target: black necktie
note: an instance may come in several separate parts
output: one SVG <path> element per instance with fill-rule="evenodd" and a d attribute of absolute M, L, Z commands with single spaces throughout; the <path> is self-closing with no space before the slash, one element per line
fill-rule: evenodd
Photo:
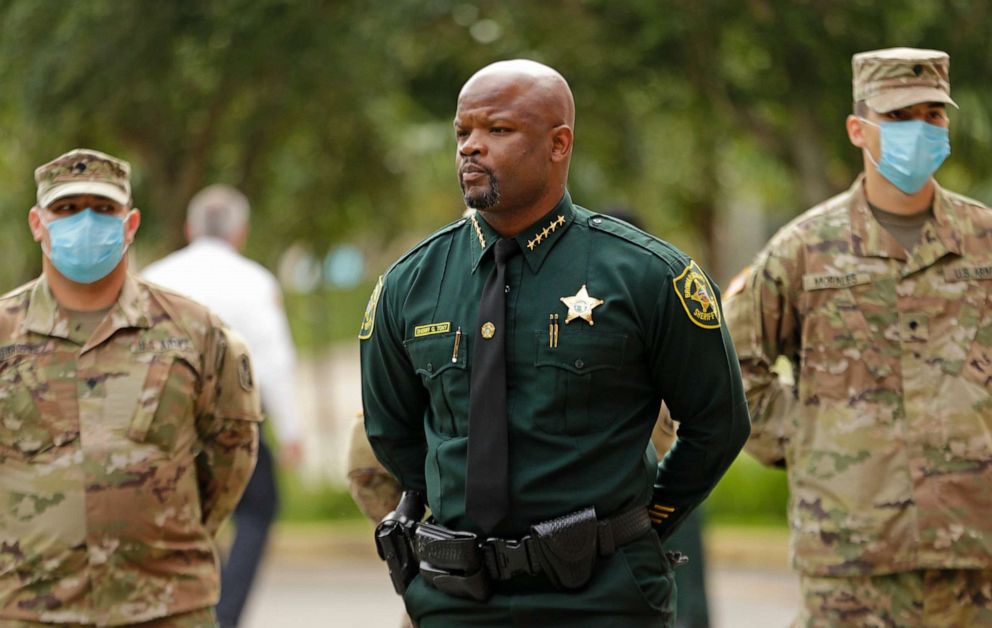
<path fill-rule="evenodd" d="M 506 262 L 520 250 L 515 240 L 504 238 L 494 244 L 495 267 L 487 278 L 480 299 L 471 365 L 470 388 L 469 439 L 467 456 L 466 515 L 488 535 L 507 514 L 509 502 L 508 475 L 508 438 L 506 396 L 506 359 L 505 355 L 506 327 L 505 305 L 506 299 Z"/>

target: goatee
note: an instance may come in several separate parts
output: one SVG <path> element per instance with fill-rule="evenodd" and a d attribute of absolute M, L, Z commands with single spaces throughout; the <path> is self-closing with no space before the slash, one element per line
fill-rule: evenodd
<path fill-rule="evenodd" d="M 499 202 L 500 198 L 500 194 L 498 182 L 493 174 L 488 169 L 486 173 L 489 179 L 489 189 L 483 194 L 464 192 L 463 197 L 464 203 L 469 208 L 479 210 L 485 210 L 496 206 Z"/>

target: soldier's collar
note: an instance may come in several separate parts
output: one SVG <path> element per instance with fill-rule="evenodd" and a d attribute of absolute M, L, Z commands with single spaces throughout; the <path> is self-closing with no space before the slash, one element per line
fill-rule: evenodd
<path fill-rule="evenodd" d="M 878 257 L 898 259 L 906 259 L 906 252 L 896 239 L 874 218 L 868 203 L 864 188 L 864 173 L 856 179 L 850 190 L 850 200 L 849 207 L 851 231 L 851 251 L 858 255 L 865 257 Z"/>
<path fill-rule="evenodd" d="M 149 311 L 148 305 L 149 295 L 148 290 L 141 286 L 135 277 L 129 273 L 127 273 L 122 290 L 111 316 L 114 322 L 114 328 L 128 327 L 147 328 L 151 326 L 147 312 Z"/>
<path fill-rule="evenodd" d="M 146 314 L 148 295 L 138 284 L 136 279 L 128 273 L 117 301 L 111 309 L 109 317 L 110 327 L 107 320 L 100 324 L 90 339 L 86 346 L 94 346 L 110 335 L 117 329 L 127 327 L 150 328 L 150 321 Z M 42 275 L 32 289 L 29 306 L 25 316 L 25 325 L 29 331 L 70 340 L 69 319 L 59 306 L 44 275 Z"/>
<path fill-rule="evenodd" d="M 42 274 L 38 279 L 32 289 L 24 323 L 28 331 L 44 335 L 68 338 L 69 332 L 69 322 L 60 310 L 44 274 Z"/>
<path fill-rule="evenodd" d="M 907 260 L 907 253 L 874 217 L 871 212 L 864 190 L 864 174 L 857 178 L 850 191 L 850 199 L 851 249 L 855 254 L 866 257 L 882 257 Z M 935 191 L 933 203 L 934 219 L 923 227 L 921 238 L 925 245 L 917 247 L 918 258 L 921 253 L 920 267 L 927 266 L 940 257 L 947 253 L 961 254 L 961 242 L 960 229 L 953 203 L 944 190 L 935 182 Z"/>
<path fill-rule="evenodd" d="M 112 308 L 109 314 L 97 328 L 84 346 L 82 352 L 98 346 L 120 329 L 131 328 L 147 328 L 151 327 L 149 312 L 149 295 L 147 290 L 140 285 L 133 275 L 127 272 L 121 292 L 116 303 Z"/>
<path fill-rule="evenodd" d="M 549 212 L 513 237 L 518 244 L 528 265 L 532 272 L 537 272 L 548 254 L 574 219 L 574 209 L 568 192 L 566 191 L 556 206 Z M 469 216 L 469 227 L 473 241 L 472 272 L 476 271 L 487 250 L 501 237 L 476 211 Z"/>
<path fill-rule="evenodd" d="M 935 233 L 947 250 L 963 256 L 960 217 L 960 213 L 955 211 L 956 207 L 946 192 L 938 183 L 934 180 L 935 193 L 933 205 Z"/>

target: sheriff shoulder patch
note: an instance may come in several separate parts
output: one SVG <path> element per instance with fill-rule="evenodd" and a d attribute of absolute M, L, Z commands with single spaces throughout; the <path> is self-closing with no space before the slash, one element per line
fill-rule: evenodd
<path fill-rule="evenodd" d="M 689 318 L 697 326 L 707 329 L 718 329 L 721 325 L 721 316 L 714 291 L 708 279 L 695 262 L 691 261 L 682 273 L 673 280 L 675 291 Z"/>
<path fill-rule="evenodd" d="M 383 289 L 383 276 L 380 276 L 376 285 L 370 297 L 363 319 L 359 335 L 359 340 L 366 340 L 372 337 L 374 327 L 377 305 Z"/>

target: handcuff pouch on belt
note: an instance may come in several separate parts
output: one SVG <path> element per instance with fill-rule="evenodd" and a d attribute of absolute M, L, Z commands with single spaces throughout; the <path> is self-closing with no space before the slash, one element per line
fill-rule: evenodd
<path fill-rule="evenodd" d="M 570 590 L 581 588 L 591 579 L 598 556 L 597 541 L 598 522 L 594 508 L 591 507 L 553 519 L 533 525 L 531 529 L 537 547 L 540 564 L 547 578 L 559 589 Z"/>
<path fill-rule="evenodd" d="M 421 577 L 434 588 L 454 596 L 483 601 L 488 600 L 492 593 L 491 581 L 482 561 L 477 534 L 451 530 L 434 524 L 424 523 L 417 527 L 414 537 L 414 548 L 420 560 L 419 567 Z"/>

